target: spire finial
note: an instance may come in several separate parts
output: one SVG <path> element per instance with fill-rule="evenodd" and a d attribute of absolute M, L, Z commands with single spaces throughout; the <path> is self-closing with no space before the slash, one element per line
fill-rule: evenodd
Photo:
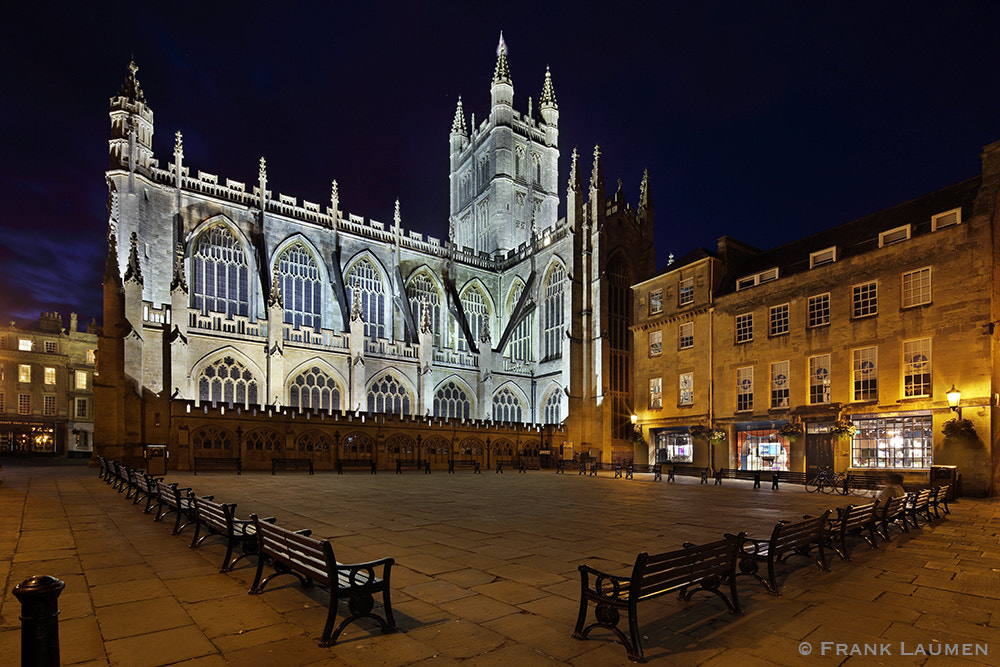
<path fill-rule="evenodd" d="M 461 133 L 464 137 L 468 135 L 461 95 L 458 99 L 455 115 L 453 120 L 452 131 L 454 133 Z"/>
<path fill-rule="evenodd" d="M 540 109 L 549 108 L 557 109 L 557 104 L 553 86 L 549 67 L 547 65 L 540 101 Z"/>
<path fill-rule="evenodd" d="M 571 159 L 569 183 L 569 189 L 572 191 L 578 190 L 579 186 L 578 150 L 574 147 L 571 155 Z"/>
<path fill-rule="evenodd" d="M 395 200 L 394 217 L 393 215 L 394 224 L 397 229 L 401 226 L 401 215 L 400 202 L 398 198 Z"/>
<path fill-rule="evenodd" d="M 497 49 L 497 60 L 493 80 L 493 85 L 504 83 L 512 86 L 507 59 L 507 47 L 501 31 L 499 43 Z"/>
<path fill-rule="evenodd" d="M 591 189 L 597 189 L 603 187 L 603 177 L 601 173 L 600 160 L 600 154 L 601 156 L 599 145 L 595 145 L 594 152 L 594 158 L 591 177 Z"/>
<path fill-rule="evenodd" d="M 266 182 L 267 178 L 267 171 L 266 158 L 262 155 L 259 161 L 259 179 L 262 183 Z"/>
<path fill-rule="evenodd" d="M 130 246 L 129 257 L 124 278 L 124 282 L 134 281 L 141 286 L 143 282 L 138 256 L 137 243 L 137 234 L 133 231 L 130 237 Z"/>

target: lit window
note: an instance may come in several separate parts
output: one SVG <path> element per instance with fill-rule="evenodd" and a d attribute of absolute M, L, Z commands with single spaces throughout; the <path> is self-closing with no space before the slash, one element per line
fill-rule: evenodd
<path fill-rule="evenodd" d="M 770 396 L 772 409 L 789 408 L 789 380 L 788 376 L 789 368 L 789 361 L 773 362 L 770 368 L 771 378 L 770 376 L 771 387 Z"/>
<path fill-rule="evenodd" d="M 903 341 L 904 397 L 930 396 L 931 392 L 931 342 L 929 338 Z"/>
<path fill-rule="evenodd" d="M 662 313 L 662 289 L 658 289 L 650 292 L 649 297 L 649 313 L 652 315 Z"/>
<path fill-rule="evenodd" d="M 882 247 L 903 241 L 910 238 L 910 225 L 907 224 L 879 234 L 879 247 Z"/>
<path fill-rule="evenodd" d="M 302 243 L 295 243 L 283 252 L 277 263 L 276 272 L 280 285 L 284 312 L 283 321 L 298 330 L 302 328 L 320 331 L 322 319 L 322 284 L 318 264 L 313 256 Z"/>
<path fill-rule="evenodd" d="M 30 394 L 18 394 L 18 414 L 25 415 L 31 414 L 31 398 Z"/>
<path fill-rule="evenodd" d="M 835 262 L 837 258 L 837 250 L 836 246 L 831 246 L 831 247 L 818 251 L 810 253 L 810 268 L 813 268 Z"/>
<path fill-rule="evenodd" d="M 493 420 L 499 422 L 520 422 L 525 411 L 522 403 L 516 394 L 508 387 L 504 387 L 493 396 Z"/>
<path fill-rule="evenodd" d="M 694 322 L 687 322 L 689 323 L 680 324 L 678 328 L 679 344 L 679 349 L 688 349 L 693 347 L 694 343 Z"/>
<path fill-rule="evenodd" d="M 245 407 L 258 403 L 258 384 L 252 372 L 238 360 L 231 356 L 226 356 L 215 361 L 203 369 L 198 380 L 199 399 L 204 402 L 224 403 L 230 406 L 241 405 Z"/>
<path fill-rule="evenodd" d="M 462 388 L 453 381 L 448 381 L 436 391 L 433 402 L 433 416 L 451 419 L 469 419 L 471 415 L 471 400 Z"/>
<path fill-rule="evenodd" d="M 852 420 L 856 430 L 852 440 L 852 468 L 889 468 L 894 469 L 909 468 L 926 469 L 931 467 L 934 435 L 932 415 L 928 414 L 903 417 L 870 418 Z"/>
<path fill-rule="evenodd" d="M 52 395 L 45 395 L 43 398 L 43 414 L 46 416 L 52 416 L 56 414 L 56 397 Z"/>
<path fill-rule="evenodd" d="M 44 367 L 44 384 L 51 385 L 56 384 L 56 369 L 53 367 Z"/>
<path fill-rule="evenodd" d="M 831 402 L 830 388 L 831 384 L 830 379 L 830 354 L 813 356 L 809 358 L 809 403 L 814 405 L 817 404 L 827 404 Z"/>
<path fill-rule="evenodd" d="M 398 379 L 390 373 L 386 373 L 370 386 L 368 392 L 368 413 L 390 414 L 402 416 L 411 414 L 411 401 L 410 394 Z M 437 398 L 434 403 L 438 403 Z"/>
<path fill-rule="evenodd" d="M 693 373 L 683 373 L 679 375 L 679 396 L 678 405 L 691 405 L 694 403 L 693 398 Z"/>
<path fill-rule="evenodd" d="M 932 216 L 931 223 L 932 232 L 933 231 L 958 224 L 961 222 L 961 208 L 957 208 L 952 210 Z"/>
<path fill-rule="evenodd" d="M 289 394 L 288 399 L 290 407 L 304 410 L 333 412 L 341 409 L 341 390 L 335 379 L 318 366 L 311 366 L 296 375 L 290 384 L 288 390 Z"/>
<path fill-rule="evenodd" d="M 649 409 L 658 409 L 662 408 L 662 378 L 657 377 L 649 379 Z"/>
<path fill-rule="evenodd" d="M 662 352 L 662 331 L 659 330 L 649 332 L 649 356 L 659 356 Z"/>
<path fill-rule="evenodd" d="M 694 302 L 694 278 L 687 278 L 680 281 L 679 286 L 679 304 L 681 306 L 690 304 Z"/>
<path fill-rule="evenodd" d="M 853 401 L 866 401 L 877 400 L 878 396 L 877 387 L 877 353 L 875 347 L 858 348 L 852 351 Z"/>
<path fill-rule="evenodd" d="M 78 370 L 75 373 L 75 390 L 86 390 L 88 387 L 88 375 L 86 371 Z"/>
<path fill-rule="evenodd" d="M 770 309 L 769 335 L 774 336 L 786 334 L 789 332 L 789 303 L 769 308 Z"/>
<path fill-rule="evenodd" d="M 374 339 L 385 337 L 385 292 L 380 275 L 373 263 L 366 258 L 362 258 L 351 268 L 346 278 L 349 288 L 349 294 L 352 305 L 355 299 L 359 300 L 360 310 L 364 324 L 366 337 Z"/>
<path fill-rule="evenodd" d="M 927 304 L 931 302 L 931 267 L 921 269 L 902 274 L 902 307 L 905 308 Z"/>
<path fill-rule="evenodd" d="M 193 306 L 204 314 L 211 312 L 224 314 L 228 317 L 249 315 L 250 268 L 241 244 L 234 234 L 224 225 L 215 225 L 201 234 L 196 243 L 192 258 L 193 276 Z"/>
<path fill-rule="evenodd" d="M 830 299 L 830 293 L 820 294 L 808 298 L 808 327 L 814 327 L 827 325 L 831 322 Z"/>
<path fill-rule="evenodd" d="M 86 352 L 86 360 L 88 364 L 96 364 L 96 357 L 97 349 L 88 349 Z"/>
<path fill-rule="evenodd" d="M 55 341 L 45 341 L 44 346 L 45 344 L 45 352 L 48 354 L 55 354 L 57 351 L 57 345 Z"/>
<path fill-rule="evenodd" d="M 862 284 L 853 286 L 853 317 L 857 318 L 871 316 L 877 314 L 877 283 L 874 281 Z"/>
<path fill-rule="evenodd" d="M 20 364 L 18 368 L 18 381 L 23 383 L 27 383 L 31 382 L 31 366 L 27 364 Z"/>
<path fill-rule="evenodd" d="M 33 347 L 33 340 L 26 338 L 20 338 L 18 348 L 21 351 L 32 351 Z"/>
<path fill-rule="evenodd" d="M 749 411 L 753 410 L 753 367 L 745 367 L 737 369 L 736 374 L 736 411 Z"/>
<path fill-rule="evenodd" d="M 736 343 L 742 343 L 752 341 L 753 337 L 753 313 L 747 313 L 745 314 L 737 315 L 735 319 L 736 337 Z"/>

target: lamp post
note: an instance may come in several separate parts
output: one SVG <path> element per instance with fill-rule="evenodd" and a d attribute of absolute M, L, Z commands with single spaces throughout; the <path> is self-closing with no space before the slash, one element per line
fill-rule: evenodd
<path fill-rule="evenodd" d="M 953 384 L 950 390 L 946 394 L 949 406 L 952 411 L 956 413 L 959 420 L 962 420 L 962 408 L 960 407 L 961 391 Z"/>

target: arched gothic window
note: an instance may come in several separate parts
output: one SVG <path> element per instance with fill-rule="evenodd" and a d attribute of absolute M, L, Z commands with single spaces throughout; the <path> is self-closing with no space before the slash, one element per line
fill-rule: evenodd
<path fill-rule="evenodd" d="M 471 401 L 462 388 L 453 381 L 449 381 L 439 387 L 434 396 L 433 413 L 435 417 L 469 419 L 471 412 Z"/>
<path fill-rule="evenodd" d="M 407 295 L 410 301 L 413 316 L 419 330 L 421 322 L 423 304 L 426 299 L 428 305 L 433 335 L 433 346 L 438 348 L 447 346 L 446 332 L 442 332 L 442 299 L 431 278 L 426 273 L 422 272 L 413 278 L 407 290 Z"/>
<path fill-rule="evenodd" d="M 531 360 L 531 325 L 532 315 L 530 314 L 517 324 L 513 331 L 507 346 L 506 355 L 514 361 L 527 362 Z M 513 315 L 524 288 L 524 284 L 518 281 L 510 293 L 507 305 L 507 313 Z"/>
<path fill-rule="evenodd" d="M 351 268 L 346 281 L 350 287 L 350 300 L 361 299 L 361 311 L 365 326 L 365 336 L 369 338 L 385 338 L 385 324 L 384 320 L 385 304 L 385 292 L 380 275 L 373 263 L 366 258 L 362 258 Z"/>
<path fill-rule="evenodd" d="M 209 312 L 222 313 L 228 317 L 249 315 L 249 265 L 240 243 L 230 229 L 223 225 L 215 225 L 200 235 L 192 256 L 193 274 L 193 306 L 204 314 Z"/>
<path fill-rule="evenodd" d="M 368 412 L 401 415 L 411 415 L 411 401 L 409 393 L 396 377 L 388 372 L 372 384 L 368 392 Z"/>
<path fill-rule="evenodd" d="M 313 429 L 302 434 L 297 441 L 297 449 L 301 452 L 329 452 L 333 447 L 333 442 L 329 435 Z"/>
<path fill-rule="evenodd" d="M 558 424 L 562 422 L 561 408 L 562 404 L 561 396 L 559 391 L 553 391 L 548 397 L 544 405 L 544 423 L 549 424 Z"/>
<path fill-rule="evenodd" d="M 232 450 L 234 448 L 235 440 L 234 434 L 227 429 L 213 426 L 206 426 L 194 431 L 191 435 L 191 441 L 194 449 Z"/>
<path fill-rule="evenodd" d="M 322 285 L 317 261 L 302 243 L 295 243 L 282 253 L 278 261 L 278 272 L 284 309 L 284 322 L 293 325 L 295 329 L 310 328 L 319 331 L 321 324 Z"/>
<path fill-rule="evenodd" d="M 464 292 L 461 298 L 462 305 L 471 333 L 476 341 L 480 340 L 484 321 L 488 321 L 489 311 L 487 300 L 478 286 L 472 286 Z M 459 350 L 465 352 L 470 351 L 463 333 L 458 331 Z"/>
<path fill-rule="evenodd" d="M 493 397 L 493 417 L 494 421 L 503 422 L 522 422 L 523 406 L 520 400 L 514 392 L 508 387 L 504 387 L 497 392 Z"/>
<path fill-rule="evenodd" d="M 247 451 L 280 451 L 284 450 L 284 439 L 279 433 L 273 430 L 264 428 L 260 428 L 248 432 L 244 437 L 244 443 Z"/>
<path fill-rule="evenodd" d="M 515 177 L 520 179 L 524 178 L 525 156 L 524 147 L 519 145 L 515 149 Z"/>
<path fill-rule="evenodd" d="M 200 401 L 206 402 L 223 403 L 231 407 L 237 405 L 247 407 L 258 403 L 258 383 L 253 374 L 245 365 L 231 356 L 226 356 L 217 360 L 203 369 L 198 381 Z"/>
<path fill-rule="evenodd" d="M 562 356 L 562 345 L 564 326 L 564 308 L 565 270 L 561 264 L 556 264 L 550 269 L 544 285 L 543 332 L 544 341 L 543 360 L 554 359 Z"/>
<path fill-rule="evenodd" d="M 316 365 L 296 375 L 289 387 L 289 406 L 295 408 L 301 408 L 305 410 L 333 412 L 341 410 L 341 391 L 335 379 Z"/>
<path fill-rule="evenodd" d="M 537 153 L 533 153 L 532 158 L 534 170 L 534 181 L 536 184 L 540 184 L 542 180 L 541 160 L 541 156 Z"/>

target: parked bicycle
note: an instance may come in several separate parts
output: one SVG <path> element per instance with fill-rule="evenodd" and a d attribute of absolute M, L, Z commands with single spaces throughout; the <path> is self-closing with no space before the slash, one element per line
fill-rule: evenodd
<path fill-rule="evenodd" d="M 815 476 L 806 482 L 805 487 L 807 492 L 813 493 L 817 492 L 846 494 L 847 490 L 845 483 L 845 476 L 841 473 L 834 473 L 831 468 L 825 467 L 820 467 Z"/>

